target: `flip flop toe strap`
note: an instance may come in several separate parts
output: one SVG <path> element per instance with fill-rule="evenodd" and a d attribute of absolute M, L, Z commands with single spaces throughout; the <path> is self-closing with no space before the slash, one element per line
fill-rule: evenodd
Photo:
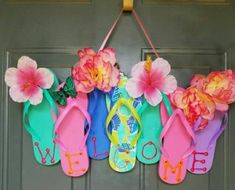
<path fill-rule="evenodd" d="M 211 149 L 209 148 L 213 147 L 214 142 L 218 139 L 228 125 L 228 114 L 229 113 L 225 112 L 223 118 L 221 125 L 221 126 L 217 132 L 215 134 L 210 140 L 208 145 L 208 149 Z"/>
<path fill-rule="evenodd" d="M 61 123 L 63 120 L 67 115 L 72 108 L 77 108 L 85 117 L 88 123 L 88 127 L 89 126 L 86 131 L 86 133 L 80 145 L 79 146 L 81 151 L 83 149 L 86 143 L 87 138 L 89 134 L 91 127 L 91 119 L 89 113 L 79 104 L 79 100 L 75 100 L 66 106 L 66 107 L 60 115 L 61 116 L 59 116 L 54 129 L 55 137 L 55 142 L 60 145 L 60 146 L 64 151 L 68 151 L 69 149 L 69 148 L 65 146 L 65 145 L 60 139 L 58 135 L 58 131 Z"/>
<path fill-rule="evenodd" d="M 23 118 L 24 126 L 28 133 L 38 141 L 40 141 L 41 140 L 37 133 L 30 125 L 30 121 L 28 117 L 30 107 L 32 106 L 29 101 L 27 101 L 24 106 L 23 114 Z M 54 102 L 54 101 L 47 90 L 43 89 L 42 90 L 43 94 L 46 99 L 50 105 L 50 106 L 56 117 L 58 117 L 58 111 L 55 103 Z M 53 130 L 52 133 L 53 135 Z"/>
<path fill-rule="evenodd" d="M 109 114 L 106 121 L 106 132 L 111 142 L 116 146 L 118 145 L 118 139 L 117 139 L 113 136 L 112 135 L 109 130 L 109 125 L 113 117 L 116 114 L 117 110 L 122 106 L 120 105 L 125 105 L 131 112 L 131 113 L 134 117 L 138 123 L 139 127 L 138 133 L 137 134 L 133 140 L 131 141 L 130 146 L 133 147 L 137 142 L 141 134 L 142 130 L 142 126 L 139 115 L 138 114 L 134 107 L 129 103 L 129 101 L 123 98 L 119 98 L 117 102 L 115 103 L 113 107 L 109 113 Z"/>
<path fill-rule="evenodd" d="M 225 112 L 223 117 L 221 125 L 219 129 L 210 140 L 208 144 L 207 150 L 208 149 L 212 148 L 214 143 L 219 137 L 223 132 L 228 125 L 228 114 L 229 113 Z M 202 119 L 200 116 L 194 125 L 193 128 L 194 131 L 196 131 L 200 130 L 199 127 L 201 123 Z"/>
<path fill-rule="evenodd" d="M 172 108 L 170 103 L 167 97 L 164 93 L 161 92 L 163 102 L 168 112 L 168 115 L 172 115 Z M 141 114 L 147 109 L 150 104 L 145 100 L 142 105 L 139 111 L 138 110 L 139 115 L 143 115 Z"/>
<path fill-rule="evenodd" d="M 169 116 L 173 115 L 171 114 L 173 113 L 171 104 L 167 96 L 163 93 L 161 93 L 162 95 L 162 99 L 165 106 L 167 110 Z"/>
<path fill-rule="evenodd" d="M 189 156 L 195 149 L 196 140 L 195 137 L 194 133 L 191 127 L 188 123 L 186 119 L 183 114 L 183 113 L 180 109 L 176 109 L 173 113 L 172 115 L 167 122 L 160 136 L 160 145 L 162 154 L 167 158 L 171 157 L 169 155 L 163 146 L 162 147 L 163 141 L 162 143 L 164 136 L 165 136 L 172 125 L 174 120 L 177 115 L 179 115 L 180 118 L 183 124 L 183 125 L 187 132 L 191 137 L 193 142 L 192 142 L 190 147 L 184 152 L 181 158 L 183 159 Z"/>

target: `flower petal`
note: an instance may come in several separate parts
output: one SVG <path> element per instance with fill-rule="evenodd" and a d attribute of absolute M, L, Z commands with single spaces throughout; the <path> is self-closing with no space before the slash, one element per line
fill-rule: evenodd
<path fill-rule="evenodd" d="M 32 105 L 36 105 L 42 102 L 43 96 L 42 91 L 39 87 L 33 91 L 35 92 L 30 96 L 29 100 Z"/>
<path fill-rule="evenodd" d="M 88 55 L 93 57 L 94 55 L 95 57 L 96 53 L 93 49 L 89 48 L 85 48 L 80 50 L 79 48 L 78 52 L 77 52 L 80 59 L 83 58 L 83 57 Z"/>
<path fill-rule="evenodd" d="M 28 68 L 35 69 L 37 69 L 37 65 L 36 61 L 27 56 L 23 56 L 19 58 L 18 63 L 17 65 L 18 69 L 23 70 L 28 70 Z"/>
<path fill-rule="evenodd" d="M 165 77 L 170 73 L 171 67 L 167 60 L 166 60 L 162 58 L 159 58 L 155 59 L 152 63 L 152 70 L 155 70 L 162 74 L 163 77 Z"/>
<path fill-rule="evenodd" d="M 159 89 L 167 95 L 174 92 L 176 90 L 177 86 L 177 82 L 174 76 L 173 75 L 169 75 L 165 78 L 164 79 L 163 84 L 161 89 Z"/>
<path fill-rule="evenodd" d="M 15 85 L 11 87 L 9 91 L 10 96 L 13 100 L 13 101 L 21 103 L 21 102 L 25 102 L 27 101 L 29 97 L 22 92 L 20 88 L 20 86 L 16 85 Z"/>
<path fill-rule="evenodd" d="M 12 86 L 16 85 L 17 83 L 17 74 L 18 70 L 15 68 L 8 68 L 5 73 L 5 81 L 7 85 L 11 87 Z"/>
<path fill-rule="evenodd" d="M 117 60 L 116 59 L 116 54 L 115 49 L 111 48 L 106 48 L 104 49 L 98 52 L 100 53 L 98 53 L 102 58 L 104 62 L 106 62 L 111 63 L 109 64 L 113 65 L 115 64 Z"/>
<path fill-rule="evenodd" d="M 93 85 L 86 81 L 78 82 L 75 80 L 74 79 L 76 92 L 90 93 L 93 89 L 94 91 L 95 85 Z"/>
<path fill-rule="evenodd" d="M 186 91 L 182 88 L 177 88 L 176 92 L 175 90 L 170 96 L 171 101 L 175 106 L 179 108 L 184 109 L 185 105 L 184 101 L 183 103 L 184 91 Z"/>
<path fill-rule="evenodd" d="M 131 76 L 134 78 L 140 78 L 141 76 L 145 71 L 144 66 L 145 62 L 143 61 L 144 62 L 140 62 L 133 66 L 132 70 L 131 71 Z"/>
<path fill-rule="evenodd" d="M 159 104 L 162 100 L 162 96 L 160 91 L 157 89 L 153 90 L 144 92 L 144 95 L 147 101 L 150 105 L 155 106 Z"/>
<path fill-rule="evenodd" d="M 138 81 L 134 78 L 131 78 L 131 80 L 130 78 L 126 84 L 126 89 L 129 95 L 134 98 L 140 97 L 143 93 L 143 92 L 139 84 L 138 85 L 139 81 Z"/>
<path fill-rule="evenodd" d="M 54 81 L 54 77 L 52 73 L 49 69 L 43 68 L 39 68 L 37 71 L 37 81 L 36 81 L 38 85 L 39 86 L 45 89 L 47 89 L 51 88 L 52 84 L 53 86 Z"/>
<path fill-rule="evenodd" d="M 205 75 L 199 74 L 195 74 L 192 78 L 190 82 L 190 85 L 193 87 L 197 87 L 199 89 L 203 89 L 205 82 L 206 78 Z"/>
<path fill-rule="evenodd" d="M 117 85 L 120 79 L 120 73 L 118 69 L 114 67 L 113 66 L 111 73 L 111 74 L 110 78 L 111 76 L 110 81 L 110 86 L 113 87 Z"/>
<path fill-rule="evenodd" d="M 215 102 L 216 108 L 216 110 L 223 111 L 221 112 L 226 111 L 227 111 L 229 107 L 227 104 L 223 104 L 221 103 Z"/>

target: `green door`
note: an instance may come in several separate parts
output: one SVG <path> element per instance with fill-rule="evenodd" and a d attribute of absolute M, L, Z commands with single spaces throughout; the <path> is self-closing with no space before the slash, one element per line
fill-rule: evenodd
<path fill-rule="evenodd" d="M 39 66 L 48 67 L 54 70 L 62 82 L 69 75 L 71 66 L 77 61 L 76 52 L 78 48 L 91 47 L 98 50 L 106 33 L 121 9 L 122 0 L 0 0 L 0 54 L 1 76 L 0 145 L 0 189 L 5 190 L 108 190 L 119 190 L 123 189 L 134 190 L 179 190 L 230 190 L 235 189 L 235 164 L 234 160 L 235 154 L 235 127 L 235 105 L 230 107 L 229 116 L 229 125 L 222 137 L 218 140 L 213 169 L 208 174 L 196 176 L 188 173 L 184 182 L 179 185 L 167 185 L 158 178 L 157 165 L 146 166 L 137 162 L 134 170 L 128 173 L 120 174 L 111 170 L 108 164 L 108 160 L 96 161 L 91 161 L 89 171 L 86 176 L 78 178 L 71 178 L 64 175 L 59 164 L 52 167 L 45 167 L 37 164 L 33 157 L 31 138 L 22 126 L 22 114 L 23 106 L 12 101 L 8 95 L 8 90 L 4 83 L 4 73 L 7 68 L 15 66 L 19 57 L 26 54 L 37 61 Z M 187 87 L 192 74 L 197 73 L 205 74 L 213 70 L 222 70 L 226 68 L 231 68 L 235 69 L 233 48 L 235 48 L 235 2 L 231 0 L 135 0 L 135 8 L 143 21 L 161 55 L 172 64 L 172 72 L 176 77 L 180 86 Z M 141 31 L 133 17 L 130 13 L 125 13 L 110 40 L 109 46 L 116 48 L 118 61 L 123 72 L 129 74 L 131 67 L 145 57 L 147 53 L 152 53 Z"/>

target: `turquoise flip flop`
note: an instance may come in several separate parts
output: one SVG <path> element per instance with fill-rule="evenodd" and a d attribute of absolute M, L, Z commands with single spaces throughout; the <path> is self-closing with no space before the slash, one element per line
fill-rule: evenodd
<path fill-rule="evenodd" d="M 161 121 L 160 110 L 160 103 L 156 106 L 152 106 L 145 100 L 139 112 L 143 129 L 143 130 L 137 144 L 137 159 L 141 162 L 145 164 L 154 164 L 156 163 L 160 160 L 161 152 L 160 153 L 159 139 L 163 126 Z M 168 100 L 166 95 L 162 93 L 163 98 L 163 102 L 168 108 L 170 105 L 169 100 Z"/>
<path fill-rule="evenodd" d="M 41 103 L 35 106 L 30 104 L 28 100 L 24 105 L 23 118 L 24 126 L 27 131 L 32 137 L 32 142 L 33 146 L 34 156 L 37 162 L 43 165 L 52 165 L 57 163 L 60 161 L 59 150 L 57 146 L 54 141 L 54 129 L 55 119 L 58 115 L 57 107 L 49 92 L 49 91 L 53 91 L 58 87 L 59 83 L 57 78 L 53 72 L 54 76 L 54 83 L 52 87 L 48 90 L 43 89 L 43 99 Z"/>

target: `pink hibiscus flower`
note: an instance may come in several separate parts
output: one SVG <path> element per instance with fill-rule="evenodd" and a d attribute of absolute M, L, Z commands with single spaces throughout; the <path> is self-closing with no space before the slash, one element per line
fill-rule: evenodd
<path fill-rule="evenodd" d="M 18 61 L 17 68 L 10 68 L 6 70 L 5 77 L 5 81 L 6 83 L 10 88 L 9 92 L 12 99 L 17 102 L 25 102 L 29 100 L 32 105 L 36 105 L 40 103 L 43 99 L 42 88 L 45 89 L 49 89 L 52 85 L 54 81 L 54 77 L 52 73 L 47 69 L 45 68 L 41 68 L 37 69 L 37 63 L 33 60 L 30 58 L 26 56 L 22 56 Z"/>
<path fill-rule="evenodd" d="M 169 63 L 165 60 L 161 58 L 157 58 L 153 62 L 148 58 L 146 62 L 144 61 L 137 64 L 133 67 L 131 73 L 131 77 L 127 83 L 126 88 L 128 92 L 131 97 L 136 98 L 142 96 L 143 94 L 148 103 L 154 106 L 158 104 L 162 101 L 162 97 L 161 92 L 162 92 L 168 95 L 169 94 L 173 92 L 177 87 L 177 82 L 174 76 L 170 75 L 168 75 L 170 72 L 171 68 Z"/>
<path fill-rule="evenodd" d="M 110 91 L 112 87 L 116 86 L 120 78 L 120 74 L 118 69 L 113 66 L 116 62 L 115 50 L 111 48 L 107 48 L 98 52 L 98 54 L 95 53 L 95 51 L 89 48 L 85 48 L 85 49 L 79 51 L 78 54 L 80 59 L 77 64 L 73 67 L 72 74 L 75 83 L 76 91 L 80 91 L 86 93 L 88 93 L 97 88 L 105 92 L 106 92 Z"/>

